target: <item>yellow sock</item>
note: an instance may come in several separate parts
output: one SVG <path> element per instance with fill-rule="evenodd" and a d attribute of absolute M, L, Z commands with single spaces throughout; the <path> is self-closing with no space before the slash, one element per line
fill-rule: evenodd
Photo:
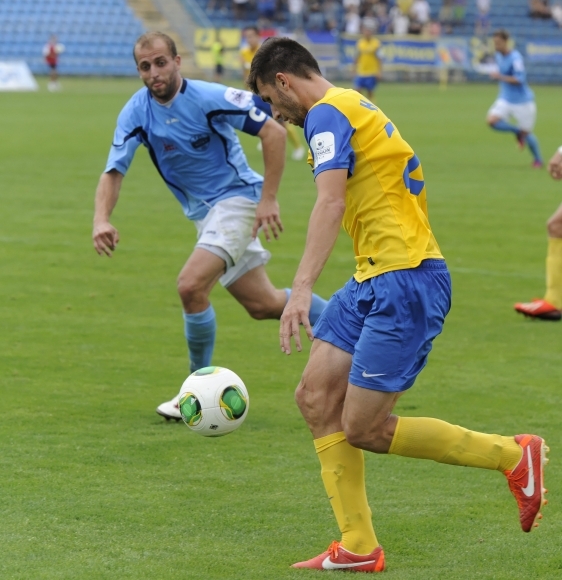
<path fill-rule="evenodd" d="M 515 441 L 513 437 L 507 437 L 470 431 L 462 427 L 431 418 L 399 417 L 394 436 L 389 453 L 414 458 L 430 459 L 440 463 L 465 466 L 504 471 L 514 469 L 522 456 L 522 449 Z"/>
<path fill-rule="evenodd" d="M 298 137 L 298 135 L 295 127 L 288 123 L 286 125 L 287 135 L 291 143 L 295 149 L 297 149 L 301 147 L 301 143 Z"/>
<path fill-rule="evenodd" d="M 553 238 L 549 238 L 546 265 L 546 273 L 547 289 L 544 299 L 553 305 L 558 309 L 562 309 L 562 238 Z"/>
<path fill-rule="evenodd" d="M 314 444 L 321 464 L 321 475 L 337 521 L 342 537 L 342 546 L 347 550 L 356 554 L 364 555 L 370 553 L 379 545 L 372 526 L 371 511 L 367 501 L 364 476 L 364 459 L 362 451 L 349 445 L 343 432 L 339 432 L 315 440 Z"/>

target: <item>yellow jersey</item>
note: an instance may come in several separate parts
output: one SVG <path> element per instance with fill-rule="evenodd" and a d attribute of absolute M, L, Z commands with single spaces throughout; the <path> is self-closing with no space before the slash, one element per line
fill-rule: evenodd
<path fill-rule="evenodd" d="M 381 67 L 380 60 L 377 55 L 377 51 L 381 46 L 381 42 L 375 38 L 371 38 L 368 40 L 364 38 L 360 38 L 356 43 L 357 58 L 356 71 L 358 76 L 378 76 L 381 71 Z"/>
<path fill-rule="evenodd" d="M 246 46 L 240 49 L 240 54 L 243 65 L 243 69 L 244 79 L 248 76 L 250 69 L 252 61 L 259 47 L 259 46 L 252 50 L 250 46 Z"/>
<path fill-rule="evenodd" d="M 345 203 L 346 207 L 342 221 L 343 229 L 352 237 L 356 263 L 355 279 L 359 282 L 390 271 L 417 267 L 425 259 L 443 259 L 428 220 L 426 191 L 421 164 L 411 147 L 401 136 L 398 130 L 380 109 L 353 89 L 331 88 L 310 110 L 305 120 L 305 135 L 310 148 L 309 161 L 315 177 L 323 171 L 334 169 L 348 169 Z"/>

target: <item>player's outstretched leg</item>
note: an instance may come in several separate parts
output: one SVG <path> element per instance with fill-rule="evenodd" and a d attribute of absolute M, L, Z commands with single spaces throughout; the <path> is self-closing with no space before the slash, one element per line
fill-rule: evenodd
<path fill-rule="evenodd" d="M 538 141 L 537 137 L 532 133 L 526 134 L 525 141 L 533 156 L 533 167 L 538 168 L 544 167 L 544 163 L 542 158 Z"/>
<path fill-rule="evenodd" d="M 562 319 L 562 204 L 555 213 L 549 219 L 547 225 L 549 237 L 546 264 L 546 292 L 543 299 L 535 299 L 530 302 L 524 303 L 516 303 L 514 307 L 516 311 L 528 317 L 538 319 L 554 321 L 558 321 Z"/>
<path fill-rule="evenodd" d="M 388 453 L 415 458 L 431 459 L 440 463 L 498 470 L 506 475 L 510 489 L 518 504 L 521 528 L 528 533 L 541 517 L 540 510 L 545 503 L 544 496 L 545 492 L 543 470 L 548 461 L 546 455 L 548 448 L 541 437 L 534 435 L 520 435 L 513 437 L 507 437 L 476 432 L 432 418 L 399 417 Z"/>

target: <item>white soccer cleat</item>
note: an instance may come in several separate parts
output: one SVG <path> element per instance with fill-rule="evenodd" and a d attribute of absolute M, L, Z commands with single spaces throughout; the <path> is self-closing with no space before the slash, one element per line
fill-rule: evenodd
<path fill-rule="evenodd" d="M 292 160 L 299 161 L 303 159 L 305 154 L 305 150 L 302 146 L 297 148 L 293 151 L 291 156 Z"/>
<path fill-rule="evenodd" d="M 180 421 L 182 418 L 179 409 L 179 394 L 171 400 L 163 403 L 157 407 L 156 412 L 167 420 L 175 419 L 176 421 Z"/>

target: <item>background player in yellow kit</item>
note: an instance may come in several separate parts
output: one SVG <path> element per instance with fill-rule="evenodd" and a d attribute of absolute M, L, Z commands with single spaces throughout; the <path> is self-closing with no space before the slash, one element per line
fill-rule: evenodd
<path fill-rule="evenodd" d="M 324 484 L 340 529 L 342 539 L 332 543 L 326 552 L 293 566 L 299 568 L 378 572 L 385 568 L 384 553 L 374 533 L 365 488 L 363 450 L 504 472 L 518 505 L 521 528 L 530 532 L 544 502 L 543 473 L 547 449 L 543 439 L 535 435 L 502 436 L 476 432 L 432 418 L 395 416 L 392 412 L 398 398 L 411 387 L 425 365 L 435 337 L 440 333 L 451 301 L 450 276 L 428 221 L 425 182 L 419 158 L 382 111 L 355 91 L 335 87 L 323 77 L 313 56 L 297 42 L 282 37 L 266 41 L 254 56 L 248 80 L 249 87 L 271 105 L 274 115 L 305 128 L 318 195 L 310 218 L 305 249 L 293 283 L 291 296 L 281 318 L 280 341 L 282 352 L 291 354 L 291 336 L 300 351 L 300 324 L 313 342 L 310 358 L 296 393 L 297 403 L 313 435 Z M 314 284 L 325 266 L 342 226 L 352 239 L 356 264 L 356 274 L 333 296 L 312 330 L 307 317 Z"/>
<path fill-rule="evenodd" d="M 242 66 L 244 81 L 248 76 L 252 60 L 257 51 L 261 45 L 261 39 L 258 28 L 254 26 L 249 26 L 243 29 L 242 34 L 247 44 L 240 51 L 240 58 Z M 291 159 L 298 161 L 304 158 L 305 150 L 300 141 L 297 131 L 294 126 L 288 124 L 284 124 L 290 142 L 293 148 Z M 264 102 L 259 96 L 255 95 L 254 100 L 256 107 L 271 116 L 271 110 L 270 105 Z M 260 141 L 257 148 L 261 145 Z"/>
<path fill-rule="evenodd" d="M 367 97 L 372 100 L 381 72 L 381 61 L 380 56 L 381 42 L 373 36 L 373 28 L 368 26 L 362 26 L 362 37 L 357 41 L 356 48 L 356 57 L 355 61 L 356 75 L 354 81 L 354 89 L 360 92 L 365 92 Z"/>

